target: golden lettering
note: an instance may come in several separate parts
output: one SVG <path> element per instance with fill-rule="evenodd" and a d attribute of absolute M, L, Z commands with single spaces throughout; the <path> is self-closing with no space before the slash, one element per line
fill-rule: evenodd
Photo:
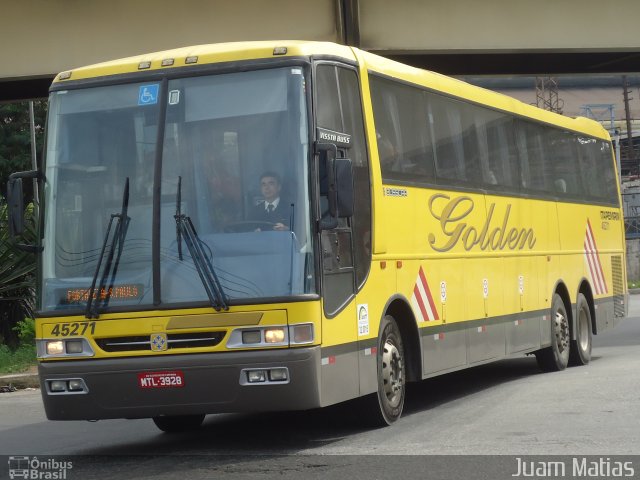
<path fill-rule="evenodd" d="M 439 252 L 446 252 L 452 249 L 460 242 L 468 252 L 478 245 L 482 251 L 490 250 L 495 251 L 508 249 L 510 250 L 533 249 L 536 243 L 535 233 L 532 229 L 509 227 L 511 204 L 507 205 L 501 224 L 491 229 L 496 205 L 492 203 L 489 207 L 486 219 L 480 231 L 476 226 L 468 224 L 465 220 L 471 213 L 475 206 L 473 201 L 470 197 L 464 196 L 453 198 L 445 194 L 435 194 L 429 201 L 429 209 L 432 216 L 439 221 L 441 231 L 444 237 L 444 243 L 440 246 L 436 234 L 432 233 L 428 234 L 428 242 L 432 249 Z"/>
<path fill-rule="evenodd" d="M 451 230 L 447 228 L 448 224 L 455 224 L 470 214 L 474 207 L 472 199 L 468 197 L 458 197 L 452 200 L 448 195 L 442 194 L 437 194 L 431 197 L 429 204 L 430 211 L 435 218 L 440 221 L 440 225 L 443 233 L 449 237 L 449 241 L 443 247 L 435 247 L 436 238 L 432 232 L 428 237 L 431 247 L 437 251 L 444 252 L 449 250 L 454 247 L 459 240 L 467 225 L 466 223 L 460 223 Z M 435 201 L 441 199 L 449 200 L 439 216 L 434 211 L 434 205 Z M 463 204 L 461 208 L 457 208 L 463 203 L 467 203 L 466 209 Z"/>

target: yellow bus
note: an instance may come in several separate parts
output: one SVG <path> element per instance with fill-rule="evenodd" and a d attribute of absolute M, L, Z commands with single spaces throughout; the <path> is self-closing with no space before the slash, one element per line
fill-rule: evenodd
<path fill-rule="evenodd" d="M 60 73 L 51 85 L 45 155 L 39 170 L 11 175 L 12 233 L 21 234 L 21 179 L 37 178 L 41 186 L 41 226 L 38 244 L 22 246 L 38 252 L 37 346 L 42 395 L 49 420 L 152 418 L 160 429 L 170 432 L 198 427 L 207 413 L 313 409 L 360 397 L 372 422 L 391 425 L 402 413 L 407 383 L 515 355 L 534 354 L 544 371 L 589 363 L 593 336 L 627 315 L 624 232 L 614 157 L 608 133 L 596 122 L 552 114 L 495 93 L 355 49 L 329 43 L 278 41 L 197 46 L 133 57 Z"/>

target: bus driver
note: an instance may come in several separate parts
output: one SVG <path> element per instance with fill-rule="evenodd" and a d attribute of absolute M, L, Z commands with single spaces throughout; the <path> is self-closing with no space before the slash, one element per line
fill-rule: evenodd
<path fill-rule="evenodd" d="M 269 171 L 262 174 L 260 178 L 260 186 L 263 200 L 253 207 L 251 214 L 251 219 L 260 222 L 267 222 L 273 224 L 272 229 L 281 231 L 288 230 L 290 212 L 288 208 L 288 204 L 280 197 L 281 189 L 281 183 L 279 175 L 274 172 Z M 258 228 L 257 231 L 263 230 L 263 228 Z"/>

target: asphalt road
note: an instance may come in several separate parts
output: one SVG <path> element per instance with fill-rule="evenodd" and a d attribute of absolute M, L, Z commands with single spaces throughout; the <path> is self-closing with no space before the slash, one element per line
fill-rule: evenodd
<path fill-rule="evenodd" d="M 595 337 L 591 364 L 551 374 L 540 373 L 533 357 L 510 359 L 425 381 L 409 387 L 404 416 L 391 428 L 367 429 L 359 425 L 357 402 L 316 411 L 249 415 L 210 415 L 198 433 L 171 435 L 160 433 L 150 420 L 115 420 L 96 422 L 47 422 L 38 390 L 0 394 L 0 455 L 39 457 L 43 459 L 70 459 L 75 467 L 66 473 L 66 478 L 178 478 L 289 478 L 386 478 L 396 472 L 407 478 L 510 478 L 517 470 L 517 456 L 539 455 L 542 460 L 566 454 L 569 479 L 571 459 L 589 455 L 615 466 L 615 459 L 634 462 L 634 476 L 640 477 L 640 444 L 640 294 L 632 297 L 630 317 L 615 329 Z M 0 479 L 8 473 L 7 462 L 0 457 Z"/>

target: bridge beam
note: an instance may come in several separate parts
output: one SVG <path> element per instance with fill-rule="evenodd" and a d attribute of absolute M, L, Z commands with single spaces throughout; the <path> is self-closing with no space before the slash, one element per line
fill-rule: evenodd
<path fill-rule="evenodd" d="M 31 0 L 27 2 L 4 2 L 2 37 L 0 44 L 0 101 L 46 96 L 46 86 L 56 72 L 106 60 L 188 45 L 242 40 L 291 39 L 334 41 L 353 45 L 411 64 L 448 74 L 463 75 L 594 73 L 640 72 L 640 41 L 636 24 L 640 14 L 640 3 L 636 0 L 618 0 L 608 4 L 595 0 L 539 0 L 532 2 L 505 0 L 449 0 L 443 3 L 432 0 L 222 0 L 207 3 L 200 0 L 182 0 L 179 4 L 169 0 L 95 0 Z"/>

